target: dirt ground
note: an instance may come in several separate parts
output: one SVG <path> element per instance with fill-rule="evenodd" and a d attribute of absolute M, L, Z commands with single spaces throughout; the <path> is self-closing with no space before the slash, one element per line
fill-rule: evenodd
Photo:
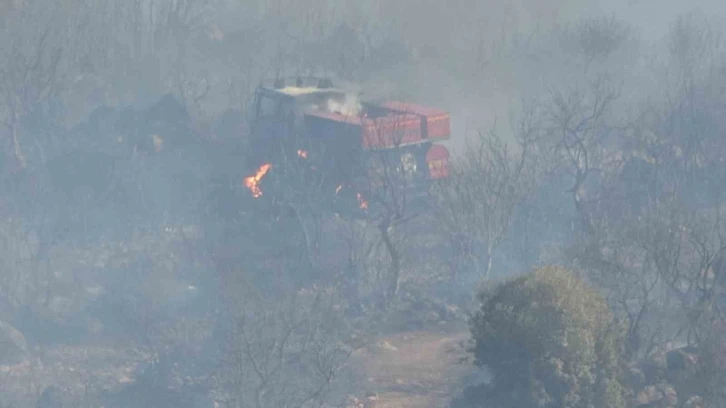
<path fill-rule="evenodd" d="M 433 408 L 446 407 L 458 391 L 463 379 L 472 372 L 472 366 L 460 360 L 467 355 L 465 348 L 469 333 L 465 327 L 442 327 L 438 330 L 431 329 L 380 336 L 353 355 L 350 363 L 365 372 L 366 384 L 362 387 L 367 389 L 372 396 L 367 407 L 384 408 Z"/>
<path fill-rule="evenodd" d="M 378 336 L 371 341 L 368 346 L 359 350 L 351 356 L 349 367 L 361 381 L 354 385 L 355 395 L 362 404 L 366 400 L 367 405 L 348 404 L 352 408 L 433 408 L 446 407 L 450 401 L 461 389 L 462 380 L 474 370 L 470 363 L 460 362 L 466 356 L 465 345 L 469 334 L 466 328 L 448 326 Z M 114 348 L 74 347 L 65 346 L 54 348 L 45 352 L 26 363 L 13 367 L 3 366 L 0 372 L 4 385 L 4 391 L 16 395 L 16 401 L 32 401 L 45 386 L 52 384 L 78 395 L 84 394 L 81 388 L 95 385 L 108 390 L 117 389 L 133 381 L 131 377 L 142 361 L 148 360 L 149 356 Z"/>

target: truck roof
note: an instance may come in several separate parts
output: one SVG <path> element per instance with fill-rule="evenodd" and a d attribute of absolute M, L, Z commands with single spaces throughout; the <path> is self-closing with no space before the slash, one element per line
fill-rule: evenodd
<path fill-rule="evenodd" d="M 289 96 L 293 96 L 310 95 L 318 93 L 339 93 L 343 94 L 347 92 L 346 90 L 338 88 L 319 88 L 315 86 L 287 86 L 283 88 L 265 88 L 265 90 L 278 93 Z"/>

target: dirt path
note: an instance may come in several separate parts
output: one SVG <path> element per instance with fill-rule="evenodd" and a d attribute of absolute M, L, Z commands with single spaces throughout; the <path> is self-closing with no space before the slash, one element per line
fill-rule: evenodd
<path fill-rule="evenodd" d="M 461 328 L 439 331 L 430 330 L 402 333 L 380 337 L 369 346 L 355 354 L 352 362 L 364 370 L 367 382 L 364 387 L 377 395 L 377 404 L 372 405 L 377 408 L 434 408 L 445 407 L 454 395 L 463 377 L 472 372 L 471 366 L 460 362 L 461 357 L 466 356 L 465 348 L 460 344 L 468 339 L 468 332 Z"/>

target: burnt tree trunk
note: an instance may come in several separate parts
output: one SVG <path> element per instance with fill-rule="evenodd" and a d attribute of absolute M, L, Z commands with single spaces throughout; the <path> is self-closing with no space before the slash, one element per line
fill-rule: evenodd
<path fill-rule="evenodd" d="M 398 293 L 400 280 L 401 264 L 401 256 L 400 252 L 393 241 L 391 234 L 392 225 L 390 219 L 384 219 L 379 226 L 381 237 L 389 256 L 391 260 L 390 273 L 390 280 L 386 295 L 386 304 L 390 304 L 394 299 Z"/>

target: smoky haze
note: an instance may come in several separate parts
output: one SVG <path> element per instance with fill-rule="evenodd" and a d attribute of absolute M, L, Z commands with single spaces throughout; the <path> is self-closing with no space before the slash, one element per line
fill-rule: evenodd
<path fill-rule="evenodd" d="M 0 407 L 254 407 L 397 407 L 596 407 L 726 407 L 726 226 L 720 211 L 726 208 L 726 99 L 726 2 L 716 1 L 636 0 L 55 0 L 0 0 L 0 383 Z"/>

